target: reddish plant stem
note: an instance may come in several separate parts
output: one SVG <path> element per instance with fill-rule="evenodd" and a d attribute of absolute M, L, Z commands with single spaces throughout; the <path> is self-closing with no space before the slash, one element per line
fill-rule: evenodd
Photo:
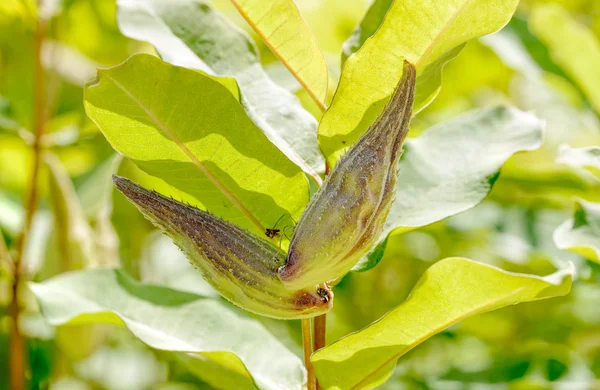
<path fill-rule="evenodd" d="M 313 340 L 314 346 L 313 350 L 316 351 L 326 346 L 326 313 L 321 315 L 314 318 L 314 331 Z M 316 389 L 321 390 L 317 380 Z"/>
<path fill-rule="evenodd" d="M 26 354 L 25 340 L 19 329 L 18 322 L 20 310 L 20 294 L 19 290 L 24 274 L 22 261 L 26 245 L 26 241 L 31 227 L 38 201 L 38 189 L 37 185 L 41 161 L 42 144 L 41 139 L 44 132 L 46 119 L 44 79 L 44 72 L 41 60 L 41 50 L 45 32 L 46 21 L 38 16 L 34 36 L 34 50 L 33 57 L 34 61 L 33 72 L 34 84 L 33 99 L 33 131 L 34 135 L 33 146 L 33 166 L 24 203 L 25 215 L 23 230 L 17 240 L 17 246 L 13 266 L 12 296 L 9 306 L 9 312 L 11 319 L 10 348 L 10 390 L 25 390 Z M 42 5 L 38 4 L 38 11 Z"/>
<path fill-rule="evenodd" d="M 315 376 L 314 369 L 310 360 L 310 357 L 312 353 L 311 326 L 311 319 L 301 319 L 302 335 L 302 340 L 304 355 L 304 359 L 305 367 L 307 371 L 307 390 L 316 390 L 317 385 Z"/>

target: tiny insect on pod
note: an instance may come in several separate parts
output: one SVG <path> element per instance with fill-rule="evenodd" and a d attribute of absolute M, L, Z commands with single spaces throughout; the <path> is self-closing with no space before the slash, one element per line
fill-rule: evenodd
<path fill-rule="evenodd" d="M 310 288 L 290 289 L 283 285 L 277 274 L 277 270 L 285 263 L 285 251 L 243 229 L 219 218 L 209 213 L 146 189 L 125 178 L 113 176 L 116 187 L 152 222 L 174 241 L 185 254 L 193 265 L 199 268 L 206 280 L 228 300 L 246 310 L 265 316 L 282 319 L 293 319 L 311 317 L 325 313 L 332 307 L 333 293 L 315 285 Z"/>
<path fill-rule="evenodd" d="M 413 65 L 405 61 L 402 78 L 388 103 L 378 118 L 338 162 L 304 212 L 296 227 L 291 240 L 286 263 L 279 272 L 282 281 L 291 288 L 301 288 L 333 280 L 346 274 L 372 247 L 381 233 L 392 204 L 402 143 L 408 132 L 408 126 L 412 115 L 416 78 L 416 71 Z"/>

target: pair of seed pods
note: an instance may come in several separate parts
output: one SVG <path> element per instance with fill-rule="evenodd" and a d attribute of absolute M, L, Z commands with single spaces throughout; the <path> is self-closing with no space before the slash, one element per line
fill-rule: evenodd
<path fill-rule="evenodd" d="M 214 215 L 146 189 L 122 177 L 114 176 L 116 187 L 152 222 L 171 238 L 202 273 L 206 280 L 228 300 L 246 310 L 269 317 L 288 319 L 312 317 L 326 312 L 332 307 L 333 295 L 326 283 L 343 276 L 365 255 L 378 240 L 392 205 L 402 144 L 408 132 L 415 92 L 416 72 L 413 65 L 405 61 L 402 77 L 389 102 L 376 120 L 338 162 L 308 205 L 294 229 L 287 254 L 276 245 Z M 279 232 L 272 228 L 265 233 L 273 236 Z"/>

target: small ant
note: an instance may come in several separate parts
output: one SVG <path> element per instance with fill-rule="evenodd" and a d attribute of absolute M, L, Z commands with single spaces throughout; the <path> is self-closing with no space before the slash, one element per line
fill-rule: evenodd
<path fill-rule="evenodd" d="M 295 222 L 292 217 L 288 215 L 290 214 L 284 214 L 276 221 L 275 225 L 271 228 L 266 228 L 265 231 L 265 235 L 269 238 L 274 238 L 280 236 L 281 229 L 276 228 L 279 223 L 285 216 L 289 216 L 295 224 Z M 288 225 L 288 226 L 284 227 L 283 232 L 284 236 L 289 240 L 290 239 L 287 234 L 286 231 L 289 227 L 290 229 L 292 227 Z"/>
<path fill-rule="evenodd" d="M 274 238 L 278 236 L 279 236 L 280 229 L 267 228 L 265 234 L 268 238 Z"/>
<path fill-rule="evenodd" d="M 287 215 L 296 225 L 296 221 L 288 214 L 284 214 L 276 221 L 275 225 L 271 228 L 265 228 L 265 235 L 270 238 L 280 237 L 279 244 L 279 248 L 281 248 L 281 242 L 284 237 L 289 241 L 291 240 L 290 236 L 288 233 L 291 228 L 293 231 L 294 225 L 287 225 L 282 229 L 278 229 L 276 228 L 280 221 Z M 274 259 L 275 261 L 275 256 Z"/>

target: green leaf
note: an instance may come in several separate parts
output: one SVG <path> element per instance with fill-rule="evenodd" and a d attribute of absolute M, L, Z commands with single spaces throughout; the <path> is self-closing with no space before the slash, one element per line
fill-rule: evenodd
<path fill-rule="evenodd" d="M 600 70 L 600 43 L 592 31 L 572 18 L 567 11 L 557 4 L 543 4 L 533 8 L 529 21 L 529 27 L 549 49 L 551 58 L 573 79 L 586 95 L 590 102 L 597 112 L 600 112 Z"/>
<path fill-rule="evenodd" d="M 284 214 L 298 215 L 308 200 L 308 183 L 303 172 L 272 144 L 247 116 L 243 108 L 227 88 L 213 79 L 199 72 L 171 65 L 149 55 L 136 55 L 118 67 L 99 71 L 98 80 L 85 88 L 85 103 L 88 116 L 97 124 L 113 147 L 147 173 L 163 180 L 187 196 L 183 200 L 207 208 L 210 212 L 262 235 L 266 226 L 271 226 Z"/>
<path fill-rule="evenodd" d="M 327 96 L 328 82 L 328 74 L 326 62 L 315 37 L 301 16 L 296 6 L 292 0 L 231 0 L 239 12 L 269 48 L 296 78 L 317 104 L 322 106 Z"/>
<path fill-rule="evenodd" d="M 542 123 L 534 115 L 520 111 L 511 107 L 499 106 L 497 107 L 474 110 L 464 115 L 428 129 L 417 138 L 406 140 L 404 147 L 405 151 L 400 161 L 395 200 L 380 239 L 380 243 L 395 229 L 406 231 L 430 224 L 469 209 L 480 203 L 490 191 L 500 172 L 500 168 L 515 152 L 537 149 L 541 142 Z M 353 270 L 358 271 L 365 271 L 375 266 L 384 254 L 380 247 L 376 247 L 370 254 L 359 262 Z"/>
<path fill-rule="evenodd" d="M 577 170 L 587 169 L 587 170 L 600 176 L 600 146 L 594 146 L 578 148 L 571 148 L 570 146 L 563 144 L 559 148 L 556 160 L 556 163 L 567 165 Z"/>
<path fill-rule="evenodd" d="M 403 59 L 415 64 L 419 73 L 414 112 L 418 112 L 433 100 L 440 88 L 442 66 L 456 55 L 466 41 L 498 30 L 508 22 L 517 5 L 518 0 L 484 0 L 432 1 L 406 0 L 393 3 L 376 33 L 366 40 L 360 49 L 346 61 L 338 87 L 331 105 L 322 118 L 319 128 L 319 143 L 330 165 L 334 165 L 347 147 L 351 145 L 378 116 L 401 77 Z"/>
<path fill-rule="evenodd" d="M 463 258 L 448 258 L 437 263 L 427 270 L 413 289 L 409 298 L 399 306 L 369 326 L 334 343 L 314 353 L 311 358 L 320 384 L 326 389 L 353 389 L 368 388 L 385 380 L 391 373 L 397 359 L 428 338 L 467 317 L 518 303 L 565 295 L 570 291 L 573 269 L 563 270 L 544 277 L 512 273 Z"/>
<path fill-rule="evenodd" d="M 568 250 L 578 254 L 590 260 L 600 263 L 600 203 L 590 202 L 578 199 L 575 203 L 575 211 L 573 217 L 564 222 L 555 230 L 553 238 L 556 245 L 559 249 Z"/>
<path fill-rule="evenodd" d="M 261 389 L 302 389 L 305 374 L 301 360 L 288 350 L 257 321 L 249 318 L 221 301 L 162 287 L 140 284 L 119 270 L 103 268 L 63 274 L 42 283 L 30 283 L 30 289 L 36 297 L 47 320 L 53 325 L 92 323 L 124 324 L 134 335 L 153 348 L 172 351 L 191 352 L 228 352 L 236 354 L 251 374 Z"/>
<path fill-rule="evenodd" d="M 261 66 L 258 49 L 248 35 L 203 1 L 199 0 L 180 0 L 165 2 L 161 0 L 118 0 L 118 18 L 120 29 L 127 37 L 147 41 L 154 45 L 164 60 L 173 64 L 202 70 L 210 74 L 235 77 L 242 92 L 242 103 L 248 114 L 274 144 L 318 183 L 322 181 L 318 173 L 324 171 L 324 159 L 318 147 L 316 136 L 317 123 L 314 117 L 305 110 L 298 99 L 292 94 L 272 81 Z"/>
<path fill-rule="evenodd" d="M 245 390 L 249 389 L 256 390 L 257 386 L 244 365 L 235 354 L 227 352 L 207 352 L 209 353 L 187 354 L 178 354 L 177 359 L 182 362 L 189 371 L 196 376 L 217 389 L 230 390 Z"/>
<path fill-rule="evenodd" d="M 364 42 L 376 32 L 393 2 L 393 0 L 375 0 L 371 5 L 363 18 L 359 24 L 353 31 L 351 36 L 345 41 L 342 47 L 342 64 L 353 54 L 360 49 Z"/>

